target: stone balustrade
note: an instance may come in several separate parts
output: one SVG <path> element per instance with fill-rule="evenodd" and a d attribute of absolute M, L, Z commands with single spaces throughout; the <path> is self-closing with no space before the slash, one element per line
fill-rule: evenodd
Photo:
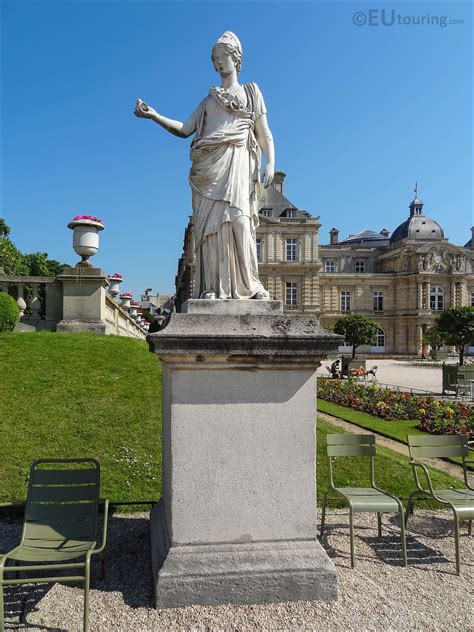
<path fill-rule="evenodd" d="M 119 305 L 107 294 L 106 296 L 105 321 L 109 329 L 106 333 L 129 337 L 134 337 L 144 339 L 146 335 L 143 330 L 134 319 L 129 316 L 128 312 Z"/>
<path fill-rule="evenodd" d="M 60 282 L 54 277 L 5 275 L 0 275 L 0 290 L 15 295 L 20 309 L 20 321 L 17 327 L 18 331 L 39 330 L 55 331 L 58 323 L 62 317 L 62 287 Z"/>
<path fill-rule="evenodd" d="M 11 294 L 15 297 L 20 308 L 20 319 L 15 331 L 68 331 L 72 332 L 89 331 L 106 335 L 117 335 L 145 339 L 146 333 L 123 307 L 119 306 L 106 291 L 109 281 L 103 271 L 97 268 L 79 268 L 66 268 L 59 277 L 0 275 L 0 290 Z"/>

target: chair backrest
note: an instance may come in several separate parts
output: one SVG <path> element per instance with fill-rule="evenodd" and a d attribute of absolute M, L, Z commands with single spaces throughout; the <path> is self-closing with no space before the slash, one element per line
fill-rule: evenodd
<path fill-rule="evenodd" d="M 462 457 L 463 459 L 468 455 L 467 438 L 460 435 L 407 435 L 410 455 L 413 459 L 419 459 L 435 457 L 441 458 L 452 457 Z"/>
<path fill-rule="evenodd" d="M 375 436 L 371 434 L 354 434 L 350 433 L 344 434 L 331 434 L 327 435 L 327 454 L 331 457 L 340 457 L 345 456 L 349 457 L 360 456 L 364 456 L 375 457 L 376 453 L 375 442 Z"/>
<path fill-rule="evenodd" d="M 97 538 L 100 474 L 100 464 L 94 459 L 42 459 L 33 463 L 31 467 L 23 533 L 23 540 L 39 540 L 43 539 L 52 541 L 79 540 L 93 543 Z"/>
<path fill-rule="evenodd" d="M 374 462 L 376 454 L 375 440 L 375 436 L 371 434 L 356 434 L 348 433 L 344 434 L 340 433 L 338 434 L 327 434 L 327 441 L 328 467 L 329 482 L 330 486 L 334 487 L 334 483 L 332 461 L 334 457 L 370 457 L 370 476 L 371 484 L 375 486 L 374 477 Z"/>

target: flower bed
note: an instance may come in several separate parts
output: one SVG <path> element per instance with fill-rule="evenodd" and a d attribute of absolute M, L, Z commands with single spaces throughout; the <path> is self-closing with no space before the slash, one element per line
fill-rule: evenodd
<path fill-rule="evenodd" d="M 367 386 L 356 383 L 352 381 L 344 382 L 328 379 L 318 379 L 318 397 L 324 400 L 365 412 L 387 420 L 419 420 L 418 429 L 435 434 L 461 434 L 466 435 L 474 439 L 474 407 L 460 402 L 443 402 L 431 397 L 423 397 L 403 392 L 384 389 L 377 385 Z"/>

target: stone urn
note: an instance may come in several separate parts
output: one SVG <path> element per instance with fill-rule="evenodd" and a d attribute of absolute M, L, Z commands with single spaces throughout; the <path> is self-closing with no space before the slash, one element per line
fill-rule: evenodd
<path fill-rule="evenodd" d="M 130 302 L 129 313 L 132 318 L 136 320 L 138 317 L 138 303 L 137 303 L 133 301 Z"/>
<path fill-rule="evenodd" d="M 122 275 L 116 273 L 114 274 L 109 276 L 108 279 L 110 286 L 109 284 L 108 290 L 109 294 L 113 297 L 116 297 L 120 292 L 119 286 L 122 281 L 123 280 Z"/>
<path fill-rule="evenodd" d="M 23 297 L 19 297 L 16 302 L 19 309 L 19 319 L 21 319 L 23 317 L 25 309 L 26 309 L 27 305 Z"/>
<path fill-rule="evenodd" d="M 81 261 L 76 264 L 76 267 L 92 267 L 89 258 L 97 253 L 99 246 L 99 232 L 105 228 L 101 218 L 88 215 L 79 215 L 74 217 L 67 227 L 73 230 L 73 247 L 76 253 L 81 256 Z"/>
<path fill-rule="evenodd" d="M 129 309 L 131 304 L 131 300 L 133 299 L 133 295 L 130 293 L 123 293 L 119 295 L 119 298 L 121 302 L 121 306 L 122 308 L 127 310 Z"/>

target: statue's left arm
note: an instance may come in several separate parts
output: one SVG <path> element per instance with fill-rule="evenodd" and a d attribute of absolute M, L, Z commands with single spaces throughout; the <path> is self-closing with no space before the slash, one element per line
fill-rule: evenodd
<path fill-rule="evenodd" d="M 262 114 L 255 122 L 255 132 L 258 143 L 266 160 L 266 164 L 263 173 L 263 184 L 268 187 L 273 181 L 275 165 L 275 154 L 273 138 L 271 131 L 268 125 L 266 114 Z"/>

